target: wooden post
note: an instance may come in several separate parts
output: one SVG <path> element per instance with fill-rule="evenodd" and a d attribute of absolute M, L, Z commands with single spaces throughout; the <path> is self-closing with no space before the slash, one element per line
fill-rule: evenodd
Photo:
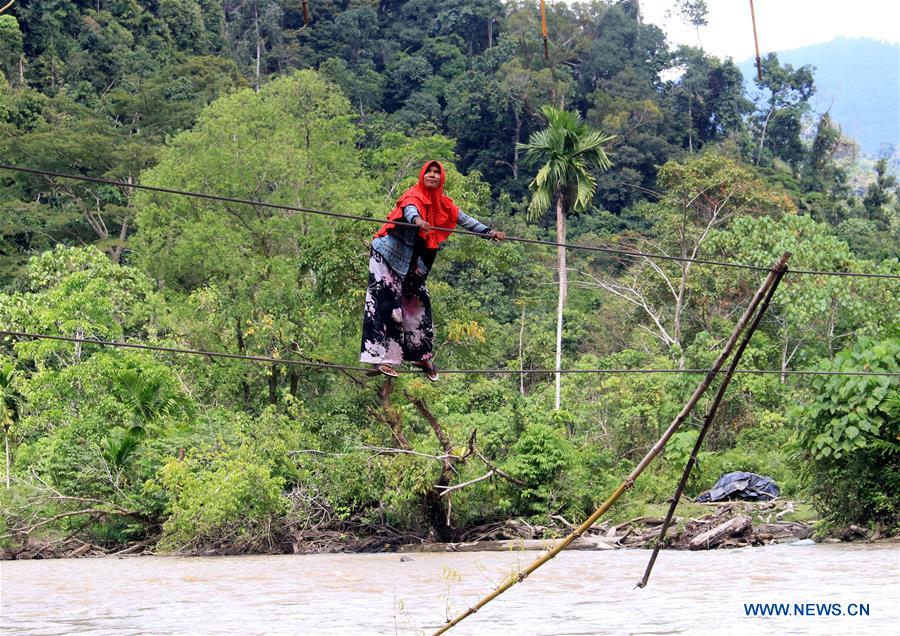
<path fill-rule="evenodd" d="M 604 503 L 579 526 L 553 548 L 532 563 L 516 577 L 512 577 L 463 613 L 446 623 L 433 634 L 437 636 L 444 633 L 481 608 L 517 583 L 521 582 L 541 566 L 553 558 L 587 530 L 613 505 L 624 492 L 633 486 L 636 480 L 649 464 L 662 450 L 667 442 L 686 419 L 734 349 L 735 344 L 758 307 L 774 282 L 780 275 L 790 254 L 785 253 L 775 264 L 747 307 L 713 365 L 706 374 L 682 409 L 658 441 Z"/>
<path fill-rule="evenodd" d="M 737 367 L 739 361 L 753 334 L 761 321 L 780 282 L 787 270 L 786 262 L 791 254 L 785 253 L 778 262 L 780 266 L 774 280 L 768 290 L 765 299 L 755 317 L 752 324 L 746 332 L 727 370 L 706 417 L 673 498 L 663 523 L 655 546 L 642 579 L 638 582 L 637 587 L 641 588 L 645 587 L 661 548 L 678 503 L 686 485 L 691 471 L 696 462 L 701 446 L 715 416 L 720 403 Z"/>

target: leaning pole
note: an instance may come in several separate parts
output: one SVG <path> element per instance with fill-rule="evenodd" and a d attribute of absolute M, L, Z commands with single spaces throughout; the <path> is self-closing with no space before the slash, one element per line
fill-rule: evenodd
<path fill-rule="evenodd" d="M 512 577 L 458 616 L 448 621 L 435 632 L 433 636 L 437 636 L 446 632 L 466 618 L 475 613 L 516 584 L 522 581 L 540 567 L 556 556 L 592 526 L 620 497 L 625 491 L 632 487 L 639 476 L 662 450 L 668 441 L 686 419 L 730 355 L 738 339 L 773 284 L 783 276 L 790 253 L 785 252 L 775 263 L 738 322 L 716 360 L 679 413 L 657 442 L 603 504 L 580 525 L 554 547 L 537 559 L 517 576 Z"/>
<path fill-rule="evenodd" d="M 749 327 L 745 332 L 731 361 L 709 409 L 690 456 L 687 462 L 680 481 L 673 496 L 666 516 L 661 527 L 654 549 L 643 576 L 636 586 L 643 589 L 646 585 L 660 550 L 663 546 L 666 534 L 691 472 L 698 459 L 699 453 L 705 438 L 715 418 L 718 408 L 736 370 L 739 360 L 763 317 L 787 268 L 778 272 L 773 284 L 769 288 L 762 304 Z"/>

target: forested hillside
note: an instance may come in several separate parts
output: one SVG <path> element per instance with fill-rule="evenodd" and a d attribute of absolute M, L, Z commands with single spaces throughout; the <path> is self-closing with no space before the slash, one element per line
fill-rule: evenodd
<path fill-rule="evenodd" d="M 766 57 L 758 103 L 746 99 L 738 67 L 689 47 L 671 48 L 659 28 L 641 22 L 637 0 L 548 5 L 549 55 L 545 58 L 537 2 L 309 0 L 306 26 L 302 3 L 270 0 L 18 1 L 0 17 L 0 157 L 8 165 L 110 179 L 121 186 L 0 170 L 0 329 L 318 363 L 357 365 L 370 236 L 378 224 L 146 191 L 127 184 L 180 189 L 381 219 L 429 158 L 447 162 L 446 190 L 464 211 L 515 237 L 610 247 L 613 253 L 567 249 L 568 292 L 562 324 L 562 369 L 675 369 L 708 368 L 760 280 L 759 271 L 623 255 L 621 250 L 769 266 L 786 250 L 792 269 L 888 274 L 877 278 L 788 274 L 741 365 L 776 373 L 738 375 L 729 389 L 688 490 L 693 496 L 731 469 L 773 475 L 786 495 L 812 501 L 828 523 L 867 523 L 895 533 L 900 515 L 900 401 L 897 376 L 792 376 L 791 369 L 900 372 L 900 225 L 897 183 L 882 160 L 863 191 L 849 186 L 857 148 L 826 115 L 811 110 L 815 73 Z M 458 538 L 474 527 L 519 515 L 545 525 L 584 519 L 655 442 L 703 376 L 676 374 L 565 374 L 557 409 L 553 374 L 443 374 L 436 385 L 415 374 L 392 382 L 347 371 L 6 336 L 0 342 L 0 412 L 6 451 L 0 543 L 12 555 L 25 543 L 75 536 L 108 547 L 134 541 L 187 552 L 280 550 L 324 536 L 376 535 L 391 543 L 416 537 Z M 553 246 L 454 236 L 440 253 L 429 281 L 435 314 L 437 362 L 442 369 L 554 369 L 558 297 L 557 251 Z M 599 131 L 612 166 L 585 176 L 586 205 L 566 207 L 567 234 L 560 235 L 555 205 L 533 205 L 531 184 L 546 159 L 524 150 L 550 138 L 547 105 L 574 113 L 579 136 Z M 623 515 L 670 497 L 710 401 L 705 400 L 624 502 Z"/>

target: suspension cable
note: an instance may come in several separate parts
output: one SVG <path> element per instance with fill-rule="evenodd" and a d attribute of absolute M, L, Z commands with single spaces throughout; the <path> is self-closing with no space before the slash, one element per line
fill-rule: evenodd
<path fill-rule="evenodd" d="M 286 358 L 180 348 L 140 343 L 108 341 L 104 340 L 6 330 L 0 330 L 0 336 L 5 336 L 38 340 L 47 340 L 96 345 L 115 348 L 123 348 L 164 352 L 169 353 L 239 360 L 251 362 L 369 373 L 373 373 L 373 368 L 324 362 L 299 360 Z M 483 369 L 441 369 L 439 373 L 473 375 L 531 375 L 563 373 L 572 374 L 624 375 L 637 374 L 704 374 L 710 371 L 705 368 L 673 369 L 640 369 L 628 368 L 606 369 L 549 369 L 531 368 L 525 369 L 485 368 Z M 900 372 L 797 370 L 758 369 L 737 369 L 735 373 L 756 375 L 833 376 L 900 377 Z M 417 374 L 420 370 L 396 369 L 400 373 Z"/>
<path fill-rule="evenodd" d="M 364 222 L 383 225 L 385 220 L 316 209 L 220 195 L 201 193 L 169 188 L 130 183 L 108 179 L 63 173 L 4 164 L 0 164 L 0 169 L 42 176 L 64 178 L 120 187 L 138 189 L 223 202 L 235 203 Z M 507 241 L 619 255 L 624 257 L 653 259 L 758 271 L 768 271 L 767 267 L 748 264 L 649 253 L 633 250 L 563 243 L 520 237 L 506 236 Z M 868 278 L 900 279 L 900 275 L 871 273 L 806 270 L 791 270 L 787 274 Z M 483 238 L 483 234 L 460 228 L 431 227 L 433 229 L 458 234 L 477 236 Z M 402 221 L 391 221 L 395 226 L 416 227 L 417 225 Z"/>

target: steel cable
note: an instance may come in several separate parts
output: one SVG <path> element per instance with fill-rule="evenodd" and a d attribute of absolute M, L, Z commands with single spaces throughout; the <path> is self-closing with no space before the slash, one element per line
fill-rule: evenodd
<path fill-rule="evenodd" d="M 0 336 L 60 341 L 111 347 L 155 351 L 178 354 L 240 360 L 244 361 L 358 372 L 373 373 L 373 369 L 369 367 L 275 357 L 200 350 L 127 342 L 117 342 L 94 339 L 6 330 L 0 330 Z M 589 374 L 612 375 L 643 374 L 708 374 L 709 369 L 698 368 L 680 369 L 632 369 L 626 368 L 606 369 L 521 369 L 486 368 L 484 369 L 439 369 L 440 373 L 450 374 L 493 375 L 528 375 L 561 373 L 566 374 Z M 793 376 L 839 376 L 900 377 L 900 372 L 844 371 L 809 370 L 745 369 L 738 369 L 734 373 L 759 375 L 763 374 Z M 421 370 L 395 369 L 400 373 L 417 374 Z"/>
<path fill-rule="evenodd" d="M 385 220 L 297 206 L 233 197 L 123 182 L 109 179 L 69 174 L 10 165 L 0 163 L 0 169 L 29 174 L 77 180 L 126 188 L 131 188 L 230 203 L 235 203 L 303 213 L 377 224 L 384 224 Z M 634 258 L 643 258 L 758 271 L 768 271 L 767 267 L 738 263 L 648 253 L 632 250 L 554 242 L 520 237 L 506 236 L 507 241 L 611 254 Z M 791 270 L 786 274 L 867 278 L 900 279 L 900 274 L 885 274 L 857 272 L 820 271 L 814 270 Z M 459 234 L 483 237 L 484 235 L 464 229 L 434 227 L 433 229 Z M 395 221 L 394 224 L 399 226 L 418 227 L 407 222 Z"/>

